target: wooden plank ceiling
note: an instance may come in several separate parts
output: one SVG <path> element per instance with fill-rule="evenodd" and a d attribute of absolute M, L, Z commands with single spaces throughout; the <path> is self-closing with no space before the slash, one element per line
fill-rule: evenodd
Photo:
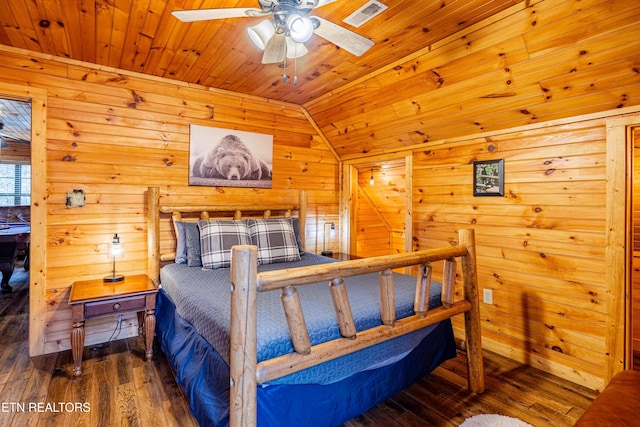
<path fill-rule="evenodd" d="M 388 65 L 439 40 L 521 1 L 517 0 L 382 0 L 389 9 L 357 29 L 341 22 L 368 0 L 339 0 L 312 11 L 312 15 L 317 15 L 346 27 L 374 41 L 376 45 L 359 58 L 315 35 L 306 43 L 309 53 L 294 62 L 289 60 L 286 73 L 299 75 L 295 86 L 291 78 L 284 84 L 282 64 L 261 64 L 262 53 L 248 40 L 246 28 L 267 18 L 240 18 L 183 23 L 170 14 L 174 10 L 231 7 L 258 7 L 258 0 L 79 0 L 72 2 L 65 0 L 0 0 L 0 43 L 15 47 L 122 69 L 134 71 L 282 101 L 303 104 Z"/>
<path fill-rule="evenodd" d="M 529 124 L 611 110 L 640 104 L 640 20 L 640 1 L 631 0 L 381 0 L 389 9 L 357 29 L 341 22 L 369 0 L 338 0 L 313 10 L 312 14 L 342 25 L 375 42 L 373 47 L 358 57 L 315 35 L 306 43 L 309 53 L 287 66 L 288 75 L 298 74 L 298 83 L 282 82 L 283 64 L 261 64 L 262 54 L 248 39 L 246 28 L 266 18 L 250 17 L 183 23 L 170 14 L 173 10 L 230 7 L 258 8 L 258 0 L 29 0 L 0 0 L 0 44 L 235 92 L 300 105 L 343 161 L 383 155 L 418 146 L 427 148 L 431 142 L 513 128 Z"/>

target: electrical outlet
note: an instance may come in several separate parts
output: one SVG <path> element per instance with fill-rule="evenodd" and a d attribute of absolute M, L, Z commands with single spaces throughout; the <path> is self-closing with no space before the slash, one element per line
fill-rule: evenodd
<path fill-rule="evenodd" d="M 483 302 L 486 304 L 488 304 L 492 305 L 493 303 L 493 293 L 492 289 L 483 289 Z"/>

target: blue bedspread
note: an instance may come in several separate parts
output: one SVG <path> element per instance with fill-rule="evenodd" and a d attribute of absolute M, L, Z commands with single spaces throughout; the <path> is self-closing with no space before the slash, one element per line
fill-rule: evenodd
<path fill-rule="evenodd" d="M 170 264 L 162 268 L 161 275 L 162 288 L 175 304 L 177 313 L 192 325 L 216 350 L 225 362 L 229 363 L 230 307 L 230 269 L 205 270 L 180 264 Z M 328 384 L 340 380 L 357 372 L 390 363 L 407 354 L 421 342 L 436 326 L 432 326 L 418 331 L 273 381 L 268 384 Z M 280 291 L 258 293 L 258 362 L 284 354 L 293 352 L 290 336 L 280 297 Z M 341 337 L 327 282 L 297 287 L 300 297 L 312 344 L 317 344 Z M 361 330 L 381 325 L 378 273 L 344 278 L 357 330 Z M 416 277 L 395 274 L 395 294 L 398 319 L 413 314 Z M 299 261 L 290 263 L 259 265 L 259 271 L 305 266 L 335 261 L 325 257 L 304 253 Z M 440 306 L 440 284 L 433 281 L 430 307 Z"/>
<path fill-rule="evenodd" d="M 357 372 L 339 381 L 327 385 L 313 384 L 286 384 L 258 386 L 257 394 L 258 406 L 258 426 L 279 427 L 335 427 L 362 413 L 430 372 L 444 361 L 455 356 L 456 351 L 451 322 L 447 320 L 436 325 L 434 330 L 404 358 L 379 368 Z M 163 351 L 176 375 L 176 380 L 188 397 L 191 411 L 202 427 L 226 427 L 229 422 L 229 368 L 226 362 L 196 330 L 192 325 L 177 314 L 175 305 L 162 289 L 158 295 L 156 311 L 158 320 L 156 332 Z"/>

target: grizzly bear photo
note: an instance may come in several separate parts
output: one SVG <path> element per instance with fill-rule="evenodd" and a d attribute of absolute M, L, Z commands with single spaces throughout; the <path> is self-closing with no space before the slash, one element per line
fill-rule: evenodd
<path fill-rule="evenodd" d="M 260 188 L 272 188 L 273 135 L 190 124 L 189 185 L 225 187 Z"/>
<path fill-rule="evenodd" d="M 254 180 L 271 179 L 271 171 L 268 165 L 262 160 L 253 155 L 249 148 L 235 135 L 227 135 L 204 156 L 197 159 L 194 165 L 192 173 L 194 177 L 213 178 L 219 178 L 231 180 Z"/>

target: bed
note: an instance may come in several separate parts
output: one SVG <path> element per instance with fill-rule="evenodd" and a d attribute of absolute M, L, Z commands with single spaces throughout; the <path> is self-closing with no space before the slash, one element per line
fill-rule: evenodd
<path fill-rule="evenodd" d="M 148 212 L 149 275 L 159 283 L 156 335 L 179 383 L 187 395 L 193 415 L 202 426 L 277 426 L 282 425 L 337 426 L 365 411 L 435 369 L 439 364 L 457 354 L 450 317 L 464 315 L 469 389 L 480 394 L 484 389 L 474 238 L 472 230 L 460 230 L 458 244 L 436 249 L 364 259 L 338 261 L 304 251 L 304 225 L 306 221 L 306 194 L 301 192 L 297 203 L 256 206 L 173 206 L 165 204 L 158 188 L 150 187 L 147 192 Z M 160 253 L 161 222 L 170 217 L 177 237 L 175 251 Z M 433 264 L 442 261 L 442 283 L 432 280 Z M 463 298 L 454 299 L 455 280 L 459 272 L 463 286 Z M 417 277 L 396 272 L 416 265 Z M 232 217 L 219 218 L 225 212 Z"/>

